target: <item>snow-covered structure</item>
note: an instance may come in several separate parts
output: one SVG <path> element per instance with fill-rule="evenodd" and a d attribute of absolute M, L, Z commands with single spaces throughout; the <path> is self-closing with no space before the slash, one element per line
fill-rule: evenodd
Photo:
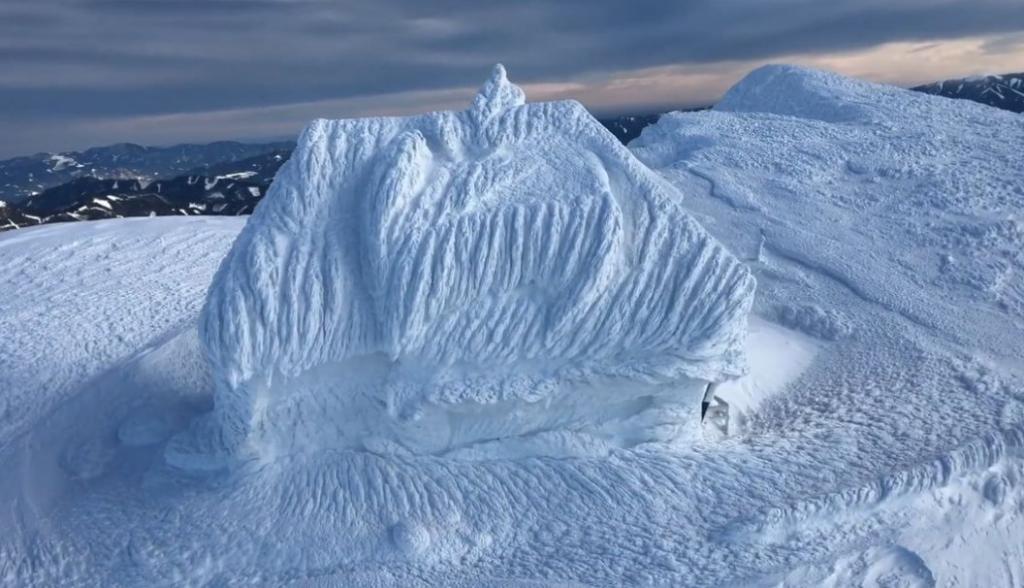
<path fill-rule="evenodd" d="M 258 455 L 327 446 L 435 453 L 463 449 L 479 442 L 540 432 L 602 432 L 606 420 L 644 413 L 649 406 L 677 402 L 696 414 L 704 382 L 730 378 L 743 372 L 742 340 L 755 286 L 750 272 L 683 211 L 683 195 L 637 160 L 576 101 L 524 104 L 524 94 L 498 65 L 467 111 L 434 113 L 414 117 L 314 121 L 304 132 L 293 155 L 235 243 L 212 283 L 201 320 L 201 340 L 219 381 L 216 399 L 216 434 L 231 448 L 243 443 Z"/>

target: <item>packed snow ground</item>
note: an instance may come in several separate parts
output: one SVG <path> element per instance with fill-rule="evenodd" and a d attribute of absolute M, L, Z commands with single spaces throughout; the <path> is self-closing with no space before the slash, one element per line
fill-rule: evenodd
<path fill-rule="evenodd" d="M 164 444 L 211 407 L 214 385 L 195 327 L 204 292 L 242 223 L 234 219 L 141 219 L 36 228 L 0 235 L 0 504 L 0 580 L 13 585 L 293 584 L 298 585 L 556 585 L 819 586 L 1020 585 L 1024 578 L 1024 436 L 1022 228 L 1024 118 L 981 106 L 861 83 L 818 72 L 780 67 L 754 71 L 714 111 L 667 116 L 630 146 L 635 154 L 685 194 L 684 206 L 708 231 L 749 264 L 759 283 L 748 344 L 752 373 L 722 392 L 750 410 L 742 431 L 725 438 L 712 429 L 682 441 L 603 449 L 589 456 L 462 459 L 368 450 L 311 452 L 215 472 L 182 472 L 164 461 Z"/>

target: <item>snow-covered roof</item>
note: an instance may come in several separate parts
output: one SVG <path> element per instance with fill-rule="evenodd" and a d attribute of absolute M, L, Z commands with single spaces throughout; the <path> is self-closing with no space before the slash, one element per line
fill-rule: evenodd
<path fill-rule="evenodd" d="M 721 380 L 744 372 L 742 341 L 755 283 L 747 268 L 704 231 L 683 209 L 683 196 L 637 160 L 576 101 L 525 104 L 523 91 L 509 82 L 499 65 L 467 110 L 410 117 L 315 121 L 304 131 L 296 149 L 235 244 L 210 288 L 200 330 L 210 360 L 231 390 L 254 378 L 263 381 L 379 353 L 409 376 L 394 376 L 417 390 L 402 392 L 435 402 L 459 403 L 542 396 L 550 381 L 611 377 L 666 382 L 687 378 Z"/>

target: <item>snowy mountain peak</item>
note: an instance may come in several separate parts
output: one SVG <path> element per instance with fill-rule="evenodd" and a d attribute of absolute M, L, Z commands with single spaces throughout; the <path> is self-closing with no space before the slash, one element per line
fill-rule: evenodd
<path fill-rule="evenodd" d="M 508 80 L 505 67 L 496 63 L 489 78 L 484 84 L 474 99 L 471 109 L 477 119 L 487 119 L 499 112 L 520 106 L 525 103 L 525 94 L 521 88 Z"/>
<path fill-rule="evenodd" d="M 736 377 L 746 369 L 742 345 L 755 283 L 749 272 L 682 209 L 682 195 L 649 170 L 576 102 L 526 104 L 499 66 L 468 112 L 443 112 L 414 117 L 319 121 L 311 125 L 234 245 L 211 286 L 201 321 L 201 339 L 221 382 L 216 401 L 222 437 L 261 453 L 325 447 L 361 448 L 381 440 L 416 453 L 440 453 L 544 430 L 570 432 L 583 428 L 600 437 L 609 418 L 621 425 L 621 414 L 611 408 L 654 396 L 696 412 L 704 382 Z M 180 464 L 190 450 L 171 449 Z M 651 432 L 633 431 L 627 437 L 643 439 Z"/>
<path fill-rule="evenodd" d="M 730 112 L 758 112 L 818 120 L 826 122 L 845 122 L 871 118 L 871 109 L 864 105 L 869 103 L 864 98 L 889 91 L 884 87 L 845 77 L 834 73 L 792 65 L 766 65 L 751 72 L 731 88 L 714 107 L 715 111 Z"/>
<path fill-rule="evenodd" d="M 998 118 L 1014 124 L 1017 117 L 1006 118 L 1009 113 L 990 113 L 987 107 L 968 101 L 951 110 L 945 101 L 929 94 L 949 94 L 924 87 L 917 88 L 913 91 L 889 85 L 873 83 L 847 77 L 831 72 L 790 65 L 769 65 L 754 70 L 733 86 L 713 108 L 717 113 L 759 113 L 793 117 L 825 123 L 881 123 L 906 116 L 940 125 L 950 123 L 949 116 L 965 121 L 981 116 Z M 1000 81 L 998 88 L 991 85 L 999 81 L 995 77 L 989 79 L 977 93 L 981 96 L 986 92 L 1002 92 L 1013 96 L 1013 89 Z M 976 102 L 986 102 L 981 97 Z"/>

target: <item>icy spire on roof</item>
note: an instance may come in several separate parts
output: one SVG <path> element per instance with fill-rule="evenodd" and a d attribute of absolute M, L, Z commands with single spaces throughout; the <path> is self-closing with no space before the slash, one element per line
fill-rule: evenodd
<path fill-rule="evenodd" d="M 475 97 L 470 110 L 476 119 L 485 120 L 499 112 L 523 105 L 525 101 L 525 94 L 521 88 L 508 80 L 505 69 L 502 64 L 495 64 L 490 77 L 483 85 Z"/>

